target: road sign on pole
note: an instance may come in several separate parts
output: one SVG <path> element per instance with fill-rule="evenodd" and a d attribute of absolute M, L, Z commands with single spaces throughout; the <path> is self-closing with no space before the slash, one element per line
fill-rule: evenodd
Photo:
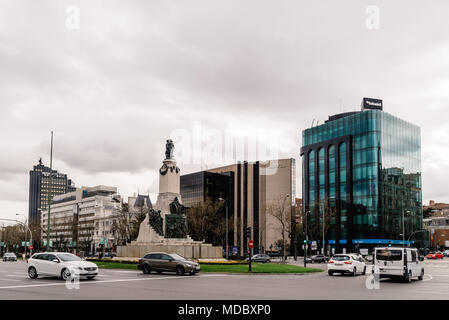
<path fill-rule="evenodd" d="M 254 246 L 254 241 L 253 240 L 249 240 L 248 242 L 248 246 L 251 250 Z"/>

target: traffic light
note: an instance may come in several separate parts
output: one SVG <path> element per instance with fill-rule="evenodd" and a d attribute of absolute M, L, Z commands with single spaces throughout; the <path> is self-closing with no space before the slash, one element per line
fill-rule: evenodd
<path fill-rule="evenodd" d="M 247 239 L 251 239 L 251 227 L 246 227 L 244 230 L 244 236 L 245 240 Z"/>
<path fill-rule="evenodd" d="M 391 247 L 392 243 L 393 242 L 389 241 L 388 246 Z"/>

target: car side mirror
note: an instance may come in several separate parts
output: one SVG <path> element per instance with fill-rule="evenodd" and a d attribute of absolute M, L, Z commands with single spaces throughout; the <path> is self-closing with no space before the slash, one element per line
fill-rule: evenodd
<path fill-rule="evenodd" d="M 57 259 L 53 259 L 52 262 L 59 263 L 59 260 Z"/>
<path fill-rule="evenodd" d="M 170 262 L 174 261 L 174 259 L 169 259 L 169 263 Z"/>
<path fill-rule="evenodd" d="M 424 257 L 422 256 L 421 255 L 418 259 L 420 260 L 418 261 L 424 261 Z"/>

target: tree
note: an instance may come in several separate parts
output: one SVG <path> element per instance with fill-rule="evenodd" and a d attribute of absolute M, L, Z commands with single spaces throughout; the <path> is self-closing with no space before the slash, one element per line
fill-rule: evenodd
<path fill-rule="evenodd" d="M 127 203 L 123 203 L 114 210 L 115 221 L 112 226 L 111 230 L 116 234 L 117 239 L 117 243 L 124 245 L 133 241 L 137 239 L 139 232 L 140 225 L 146 217 L 150 209 L 145 206 L 142 206 L 135 209 L 131 207 Z"/>
<path fill-rule="evenodd" d="M 288 201 L 289 195 L 285 196 L 282 196 L 278 199 L 269 204 L 267 208 L 267 212 L 270 216 L 274 217 L 277 223 L 277 230 L 281 232 L 282 240 L 283 261 L 285 261 L 286 255 L 286 246 L 287 248 L 286 240 L 287 236 L 291 239 L 292 227 L 291 229 L 292 214 L 293 210 L 289 200 Z"/>
<path fill-rule="evenodd" d="M 208 243 L 212 243 L 214 245 L 224 245 L 226 237 L 226 219 L 224 202 L 220 201 L 213 201 L 212 199 L 208 199 L 203 202 L 199 202 L 187 209 L 187 223 L 190 237 L 198 241 L 203 240 Z M 232 235 L 233 226 L 231 222 L 231 215 L 228 215 L 228 233 Z"/>

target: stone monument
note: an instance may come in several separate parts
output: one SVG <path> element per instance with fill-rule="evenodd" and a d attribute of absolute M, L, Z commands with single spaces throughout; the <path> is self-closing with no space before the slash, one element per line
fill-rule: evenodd
<path fill-rule="evenodd" d="M 149 252 L 159 252 L 176 253 L 187 258 L 222 258 L 222 247 L 218 247 L 198 241 L 192 240 L 188 235 L 186 212 L 186 208 L 182 205 L 182 201 L 180 193 L 180 171 L 173 156 L 174 144 L 172 140 L 167 140 L 166 145 L 165 158 L 159 171 L 159 192 L 156 204 L 150 209 L 148 214 L 140 226 L 138 239 L 125 246 L 117 246 L 117 257 L 140 257 Z"/>

